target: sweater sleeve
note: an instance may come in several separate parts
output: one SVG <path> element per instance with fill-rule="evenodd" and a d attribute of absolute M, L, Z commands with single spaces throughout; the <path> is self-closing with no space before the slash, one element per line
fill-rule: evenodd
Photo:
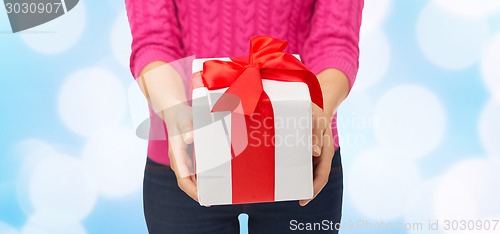
<path fill-rule="evenodd" d="M 359 65 L 359 37 L 362 14 L 362 9 L 364 4 L 364 0 L 316 0 L 313 14 L 311 20 L 311 28 L 304 45 L 302 55 L 304 62 L 315 75 L 328 68 L 335 68 L 345 73 L 349 80 L 350 90 L 355 80 Z"/>
<path fill-rule="evenodd" d="M 170 62 L 179 59 L 183 57 L 183 52 L 179 27 L 174 0 L 125 0 L 128 19 L 130 26 L 133 40 L 132 43 L 132 50 L 130 60 L 130 69 L 135 79 L 139 76 L 142 69 L 149 63 L 155 61 L 159 61 Z"/>

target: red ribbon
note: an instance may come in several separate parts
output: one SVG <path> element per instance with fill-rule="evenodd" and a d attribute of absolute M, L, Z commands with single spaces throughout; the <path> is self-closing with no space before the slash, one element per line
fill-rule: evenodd
<path fill-rule="evenodd" d="M 264 92 L 262 84 L 262 77 L 269 80 L 289 82 L 302 82 L 307 84 L 312 102 L 323 109 L 323 102 L 320 84 L 315 75 L 306 68 L 304 64 L 297 59 L 292 54 L 283 52 L 287 45 L 286 41 L 266 36 L 255 36 L 251 38 L 249 57 L 239 58 L 231 58 L 231 62 L 215 60 L 211 60 L 204 62 L 203 67 L 202 79 L 205 87 L 210 90 L 220 89 L 230 87 L 214 106 L 212 112 L 227 111 L 232 111 L 236 108 L 234 98 L 238 97 L 243 107 L 244 114 L 249 115 L 253 113 L 261 96 Z"/>
<path fill-rule="evenodd" d="M 242 58 L 231 58 L 232 61 L 209 60 L 203 63 L 202 81 L 205 87 L 210 90 L 214 90 L 229 87 L 212 108 L 212 112 L 232 111 L 234 115 L 240 103 L 244 113 L 248 145 L 240 152 L 235 152 L 234 143 L 232 149 L 232 196 L 233 204 L 274 201 L 275 177 L 275 157 L 274 126 L 270 127 L 262 122 L 267 121 L 274 123 L 274 115 L 271 101 L 263 89 L 262 78 L 266 79 L 287 82 L 302 82 L 307 84 L 312 102 L 323 109 L 323 102 L 321 88 L 316 76 L 311 72 L 296 58 L 291 54 L 283 52 L 287 45 L 285 41 L 265 36 L 256 36 L 251 39 L 249 56 Z M 232 118 L 231 137 L 232 141 L 241 138 L 242 133 L 238 131 L 236 126 L 243 123 L 235 123 L 235 118 Z"/>

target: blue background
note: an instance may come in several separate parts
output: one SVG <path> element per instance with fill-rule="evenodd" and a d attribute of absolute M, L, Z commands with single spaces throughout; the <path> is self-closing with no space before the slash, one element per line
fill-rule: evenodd
<path fill-rule="evenodd" d="M 345 179 L 343 222 L 349 224 L 362 222 L 371 223 L 372 227 L 351 225 L 344 229 L 344 233 L 457 233 L 444 230 L 445 220 L 469 220 L 480 221 L 500 219 L 500 208 L 496 199 L 500 196 L 500 150 L 498 144 L 500 137 L 500 71 L 498 67 L 500 50 L 500 7 L 497 1 L 446 1 L 376 1 L 366 0 L 362 31 L 360 73 L 349 98 L 339 110 L 339 122 Z M 141 175 L 145 154 L 145 142 L 134 136 L 135 117 L 128 113 L 136 111 L 132 94 L 137 92 L 128 68 L 130 38 L 123 1 L 83 1 L 73 10 L 52 22 L 17 34 L 11 34 L 5 8 L 0 10 L 0 233 L 147 233 L 142 211 L 141 178 L 123 184 L 132 175 Z M 115 155 L 105 160 L 124 164 L 107 172 L 94 163 L 98 160 L 89 156 L 89 152 L 110 153 L 122 151 L 105 147 L 119 146 L 121 142 L 131 143 L 138 154 Z M 372 226 L 381 222 L 395 226 L 422 222 L 424 230 L 393 230 Z M 68 178 L 80 178 L 82 194 L 68 189 L 62 178 L 70 171 Z M 45 164 L 58 159 L 72 163 L 79 170 L 71 170 Z M 117 135 L 123 131 L 129 134 L 112 144 L 100 144 L 98 140 Z M 114 85 L 109 94 L 85 88 L 93 85 Z M 105 117 L 91 114 L 100 108 L 115 110 L 118 116 L 108 113 Z M 440 230 L 425 230 L 429 221 L 440 223 Z M 247 216 L 241 215 L 242 233 L 246 233 Z M 67 103 L 76 99 L 83 107 L 75 107 Z M 80 117 L 90 115 L 94 120 L 81 122 Z M 109 180 L 92 178 L 93 171 Z M 96 83 L 87 83 L 85 76 L 93 76 L 91 81 Z M 110 130 L 104 129 L 108 122 L 114 127 Z M 55 222 L 46 213 L 54 212 Z M 69 205 L 61 206 L 54 197 Z M 95 106 L 101 100 L 104 106 Z"/>

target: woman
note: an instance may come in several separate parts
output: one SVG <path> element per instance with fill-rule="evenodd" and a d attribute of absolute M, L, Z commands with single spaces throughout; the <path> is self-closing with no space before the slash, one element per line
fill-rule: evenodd
<path fill-rule="evenodd" d="M 144 210 L 149 233 L 239 233 L 237 216 L 243 212 L 249 214 L 249 233 L 286 233 L 306 229 L 308 222 L 314 230 L 328 230 L 332 233 L 337 233 L 335 224 L 340 222 L 343 190 L 341 161 L 336 124 L 336 110 L 352 88 L 358 68 L 359 51 L 358 46 L 363 0 L 147 0 L 126 0 L 127 11 L 133 38 L 130 68 L 151 105 L 151 122 L 147 161 L 144 180 Z M 300 54 L 303 62 L 317 76 L 321 86 L 325 105 L 324 111 L 317 107 L 313 107 L 313 140 L 314 198 L 310 200 L 224 206 L 202 207 L 197 202 L 196 182 L 188 147 L 192 142 L 192 123 L 191 110 L 187 102 L 182 69 L 174 64 L 184 58 L 243 56 L 248 53 L 249 40 L 252 35 L 265 35 L 288 41 L 286 52 Z"/>

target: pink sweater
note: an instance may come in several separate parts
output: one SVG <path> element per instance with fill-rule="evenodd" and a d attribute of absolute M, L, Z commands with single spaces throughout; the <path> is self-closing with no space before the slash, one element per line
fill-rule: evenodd
<path fill-rule="evenodd" d="M 125 0 L 127 12 L 133 38 L 130 68 L 134 77 L 138 77 L 144 66 L 151 62 L 159 60 L 169 62 L 190 56 L 201 57 L 214 57 L 245 56 L 248 52 L 250 37 L 254 35 L 267 35 L 288 41 L 287 52 L 300 54 L 303 62 L 312 72 L 316 74 L 327 68 L 337 68 L 348 76 L 351 88 L 357 75 L 359 51 L 358 46 L 363 0 Z M 151 112 L 150 138 L 148 148 L 148 157 L 158 163 L 169 165 L 165 125 L 157 115 Z M 336 147 L 338 147 L 338 135 L 335 116 L 332 126 Z"/>

